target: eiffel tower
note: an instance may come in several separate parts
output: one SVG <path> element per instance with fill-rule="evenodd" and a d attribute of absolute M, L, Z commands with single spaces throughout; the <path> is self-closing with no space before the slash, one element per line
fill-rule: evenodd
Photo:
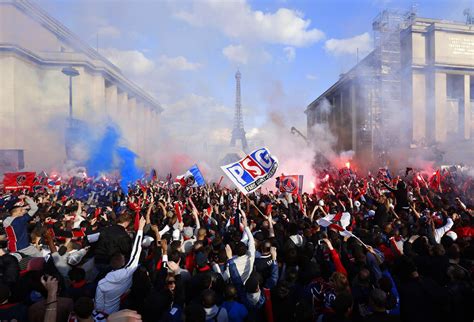
<path fill-rule="evenodd" d="M 235 75 L 236 83 L 236 101 L 235 106 L 234 123 L 230 145 L 233 148 L 236 144 L 236 140 L 240 140 L 242 144 L 242 149 L 246 152 L 248 148 L 248 145 L 243 124 L 243 120 L 241 104 L 241 89 L 240 84 L 241 74 L 239 70 Z"/>

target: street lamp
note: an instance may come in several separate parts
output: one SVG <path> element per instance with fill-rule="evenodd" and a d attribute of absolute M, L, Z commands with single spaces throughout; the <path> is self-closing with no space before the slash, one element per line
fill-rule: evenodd
<path fill-rule="evenodd" d="M 68 76 L 69 76 L 69 121 L 71 127 L 72 125 L 73 114 L 72 105 L 72 78 L 79 75 L 79 72 L 75 69 L 72 67 L 66 67 L 62 69 L 62 73 Z"/>

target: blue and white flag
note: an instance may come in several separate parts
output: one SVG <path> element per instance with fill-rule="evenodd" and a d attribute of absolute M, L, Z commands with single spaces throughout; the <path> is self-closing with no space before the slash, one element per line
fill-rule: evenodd
<path fill-rule="evenodd" d="M 267 148 L 261 148 L 252 152 L 239 161 L 222 166 L 221 168 L 224 172 L 243 194 L 247 194 L 253 192 L 263 185 L 263 183 L 272 177 L 275 173 L 278 167 L 278 161 L 276 157 L 272 156 Z"/>
<path fill-rule="evenodd" d="M 199 169 L 197 165 L 194 165 L 184 174 L 176 177 L 175 183 L 177 183 L 182 186 L 185 187 L 196 187 L 200 186 L 205 185 L 205 181 L 202 174 Z"/>

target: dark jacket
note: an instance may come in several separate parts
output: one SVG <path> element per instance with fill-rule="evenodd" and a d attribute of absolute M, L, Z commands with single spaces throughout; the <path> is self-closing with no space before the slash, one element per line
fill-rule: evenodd
<path fill-rule="evenodd" d="M 400 317 L 403 322 L 437 322 L 446 321 L 445 318 L 446 307 L 448 304 L 448 292 L 432 280 L 428 278 L 421 277 L 419 278 L 410 278 L 409 280 L 400 282 L 399 288 L 400 298 Z"/>
<path fill-rule="evenodd" d="M 108 264 L 110 259 L 113 255 L 117 253 L 121 253 L 125 256 L 130 256 L 132 249 L 132 240 L 126 231 L 122 226 L 116 224 L 111 226 L 107 227 L 100 232 L 100 236 L 95 249 L 95 259 L 96 263 L 103 264 Z"/>
<path fill-rule="evenodd" d="M 19 322 L 24 322 L 28 321 L 27 316 L 27 307 L 24 305 L 20 303 L 9 303 L 1 305 L 0 306 L 0 321 L 10 321 L 14 319 Z"/>

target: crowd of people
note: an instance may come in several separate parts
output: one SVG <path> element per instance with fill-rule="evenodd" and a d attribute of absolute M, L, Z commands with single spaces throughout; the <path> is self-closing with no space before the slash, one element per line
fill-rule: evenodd
<path fill-rule="evenodd" d="M 117 184 L 101 179 L 70 180 L 53 187 L 28 191 L 5 191 L 1 193 L 0 266 L 0 321 L 154 321 L 230 322 L 257 321 L 279 322 L 294 321 L 328 322 L 345 321 L 371 322 L 398 321 L 409 322 L 474 321 L 474 274 L 474 179 L 455 169 L 438 172 L 435 179 L 411 169 L 394 178 L 386 174 L 361 176 L 349 169 L 328 171 L 321 173 L 319 183 L 312 193 L 297 195 L 266 189 L 247 195 L 216 183 L 193 188 L 158 180 L 138 182 L 126 192 Z"/>

